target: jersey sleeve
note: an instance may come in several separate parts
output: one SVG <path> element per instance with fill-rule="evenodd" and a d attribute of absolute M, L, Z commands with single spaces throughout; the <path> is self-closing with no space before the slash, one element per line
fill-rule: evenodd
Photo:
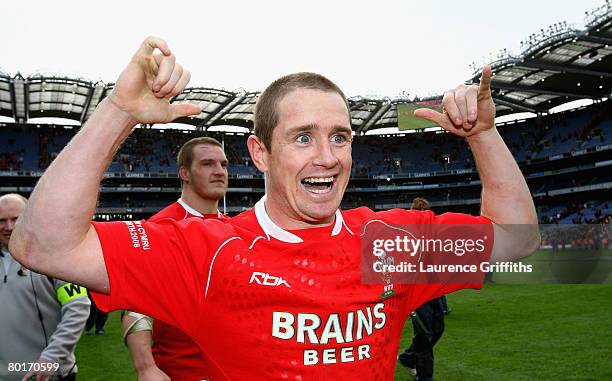
<path fill-rule="evenodd" d="M 459 213 L 444 213 L 439 215 L 435 215 L 432 211 L 428 211 L 423 213 L 429 214 L 433 224 L 466 224 L 464 225 L 473 224 L 480 224 L 491 225 L 492 223 L 490 219 L 486 217 L 482 216 L 475 216 L 467 214 Z"/>
<path fill-rule="evenodd" d="M 484 249 L 481 254 L 473 255 L 466 253 L 461 256 L 433 256 L 421 261 L 429 264 L 436 265 L 445 264 L 470 265 L 476 266 L 477 271 L 473 273 L 449 272 L 442 274 L 434 272 L 422 274 L 417 284 L 402 284 L 409 305 L 408 312 L 413 311 L 423 304 L 438 297 L 466 288 L 481 289 L 485 275 L 480 266 L 481 262 L 488 262 L 492 254 L 494 238 L 493 225 L 490 219 L 482 216 L 475 216 L 459 213 L 445 213 L 437 216 L 431 211 L 397 211 L 399 218 L 395 221 L 410 224 L 419 224 L 421 233 L 426 237 L 444 240 L 458 240 L 463 242 L 467 239 L 475 240 L 484 237 L 483 244 Z"/>
<path fill-rule="evenodd" d="M 92 292 L 93 300 L 99 308 L 106 311 L 120 309 L 126 309 L 142 313 L 176 326 L 188 331 L 203 301 L 204 267 L 209 258 L 208 252 L 209 244 L 199 220 L 177 222 L 167 219 L 156 223 L 141 221 L 93 223 L 100 240 L 110 284 L 110 291 L 108 295 Z"/>

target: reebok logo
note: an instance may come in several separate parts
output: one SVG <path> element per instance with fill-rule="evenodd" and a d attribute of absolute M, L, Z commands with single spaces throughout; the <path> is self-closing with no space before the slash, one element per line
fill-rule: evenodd
<path fill-rule="evenodd" d="M 290 288 L 292 287 L 281 277 L 274 276 L 267 273 L 259 272 L 253 272 L 251 277 L 249 283 L 256 283 L 260 285 L 269 286 L 279 286 L 283 285 Z"/>

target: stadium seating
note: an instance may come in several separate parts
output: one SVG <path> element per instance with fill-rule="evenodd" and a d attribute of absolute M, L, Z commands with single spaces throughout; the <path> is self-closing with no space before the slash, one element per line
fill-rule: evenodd
<path fill-rule="evenodd" d="M 427 132 L 391 137 L 365 136 L 356 137 L 353 146 L 353 157 L 354 161 L 352 173 L 353 177 L 380 177 L 412 173 L 467 169 L 474 167 L 467 145 L 464 141 L 446 133 Z M 529 159 L 542 159 L 569 152 L 587 149 L 612 143 L 612 120 L 607 119 L 590 126 L 589 110 L 582 110 L 551 124 L 531 120 L 500 127 L 500 132 L 519 163 Z M 138 129 L 127 141 L 115 158 L 108 172 L 177 173 L 175 158 L 181 144 L 193 136 L 178 130 Z M 44 170 L 77 130 L 54 126 L 36 128 L 6 127 L 0 129 L 0 154 L 7 162 L 12 156 L 15 169 L 33 171 Z M 234 175 L 254 175 L 258 172 L 251 162 L 246 146 L 246 136 L 224 135 L 225 147 L 230 163 L 230 172 Z"/>
<path fill-rule="evenodd" d="M 342 207 L 366 205 L 372 208 L 406 207 L 413 197 L 424 195 L 442 210 L 454 210 L 476 213 L 480 189 L 478 179 L 462 174 L 473 173 L 474 163 L 466 141 L 439 130 L 389 136 L 354 136 L 353 151 L 352 185 L 360 181 L 359 186 L 349 186 Z M 526 174 L 537 203 L 541 223 L 601 222 L 609 219 L 611 203 L 604 202 L 610 197 L 596 192 L 580 202 L 551 196 L 552 192 L 571 194 L 576 190 L 587 191 L 586 187 L 612 183 L 612 176 L 603 169 L 588 169 L 583 175 L 564 174 L 562 167 L 571 167 L 575 165 L 571 160 L 561 166 L 553 165 L 540 169 L 537 165 L 589 152 L 608 152 L 612 143 L 612 118 L 607 110 L 610 102 L 581 109 L 497 126 L 501 135 Z M 193 131 L 167 129 L 139 128 L 131 135 L 115 157 L 108 170 L 109 176 L 122 178 L 137 177 L 174 179 L 177 173 L 176 156 L 181 145 L 195 135 Z M 40 175 L 77 131 L 78 127 L 51 125 L 26 125 L 4 124 L 0 130 L 0 171 L 30 173 L 34 176 Z M 235 213 L 253 204 L 263 192 L 262 176 L 251 161 L 246 145 L 248 135 L 231 133 L 203 133 L 222 141 L 229 161 L 228 170 L 233 181 L 240 188 L 227 194 L 226 203 Z M 119 190 L 112 194 L 102 193 L 100 207 L 114 210 L 124 208 L 160 208 L 176 198 L 178 184 L 161 185 L 152 180 L 147 182 L 146 186 L 173 187 L 174 193 L 159 194 L 132 189 L 117 181 Z M 459 209 L 463 199 L 465 209 Z M 558 176 L 553 171 L 561 169 Z"/>

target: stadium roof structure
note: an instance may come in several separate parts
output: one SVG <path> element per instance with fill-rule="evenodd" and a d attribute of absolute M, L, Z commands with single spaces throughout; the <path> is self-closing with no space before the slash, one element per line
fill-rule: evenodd
<path fill-rule="evenodd" d="M 515 56 L 503 50 L 491 64 L 494 73 L 492 88 L 498 116 L 521 112 L 546 113 L 556 106 L 580 99 L 600 99 L 612 95 L 612 8 L 607 0 L 601 7 L 588 14 L 585 29 L 573 29 L 565 23 L 559 23 L 530 36 L 528 40 L 521 43 L 523 51 Z M 37 75 L 25 78 L 20 74 L 13 76 L 0 72 L 0 115 L 13 118 L 17 124 L 27 123 L 31 118 L 44 117 L 56 117 L 85 122 L 99 103 L 112 91 L 114 85 L 80 79 Z M 200 105 L 203 111 L 199 115 L 175 121 L 204 130 L 216 125 L 229 125 L 253 128 L 253 113 L 259 92 L 237 92 L 201 87 L 192 87 L 170 100 L 177 103 L 190 102 Z M 406 103 L 408 99 L 371 99 L 364 97 L 349 98 L 353 128 L 358 134 L 380 128 L 397 127 L 397 103 Z M 473 77 L 466 82 L 474 83 L 479 80 L 480 72 L 475 70 Z"/>
<path fill-rule="evenodd" d="M 612 7 L 607 0 L 603 5 L 587 14 L 586 28 L 582 30 L 573 29 L 564 22 L 558 23 L 531 35 L 527 41 L 521 42 L 522 52 L 514 57 L 505 50 L 499 52 L 497 60 L 491 63 L 494 75 L 492 79 L 492 94 L 496 104 L 497 116 L 517 112 L 547 113 L 553 107 L 576 100 L 585 99 L 600 99 L 612 95 Z M 470 82 L 477 83 L 481 74 L 481 70 L 475 72 Z"/>

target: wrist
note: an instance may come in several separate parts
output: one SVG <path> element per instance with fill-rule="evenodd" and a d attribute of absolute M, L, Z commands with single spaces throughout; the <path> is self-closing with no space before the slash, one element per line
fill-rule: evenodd
<path fill-rule="evenodd" d="M 146 372 L 148 370 L 153 369 L 157 367 L 154 361 L 141 361 L 143 362 L 134 363 L 134 367 L 136 371 L 138 374 L 142 374 Z"/>
<path fill-rule="evenodd" d="M 473 135 L 465 137 L 467 141 L 470 145 L 475 144 L 484 143 L 501 138 L 495 126 L 494 126 L 486 130 L 481 131 Z"/>
<path fill-rule="evenodd" d="M 128 112 L 124 110 L 116 104 L 111 93 L 111 95 L 100 102 L 98 108 L 103 107 L 112 117 L 112 118 L 122 125 L 127 127 L 132 128 L 138 124 L 138 121 L 131 116 Z"/>

